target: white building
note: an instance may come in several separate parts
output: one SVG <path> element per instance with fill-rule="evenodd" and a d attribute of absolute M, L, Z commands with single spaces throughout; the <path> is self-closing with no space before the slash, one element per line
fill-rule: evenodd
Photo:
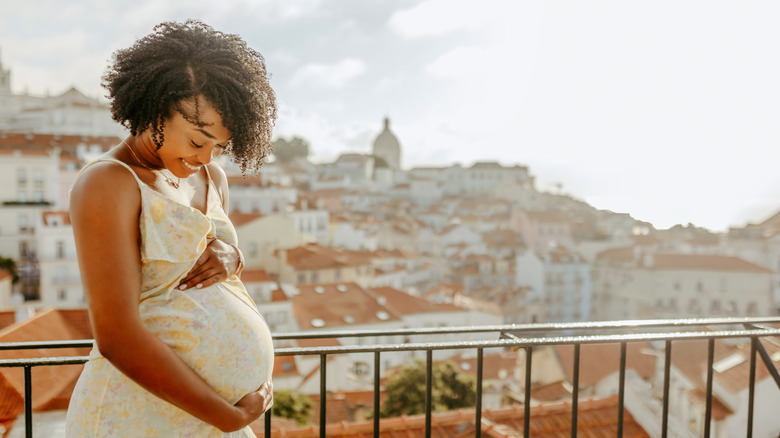
<path fill-rule="evenodd" d="M 78 308 L 87 307 L 77 259 L 75 241 L 69 215 L 67 211 L 47 211 L 40 215 L 36 234 L 38 251 L 38 261 L 40 268 L 40 307 L 71 308 Z"/>
<path fill-rule="evenodd" d="M 543 300 L 545 313 L 544 320 L 560 322 L 585 321 L 590 320 L 592 290 L 591 283 L 590 266 L 583 258 L 563 247 L 558 247 L 553 250 L 543 253 L 536 253 L 530 250 L 516 256 L 516 285 L 530 288 L 529 294 Z"/>
<path fill-rule="evenodd" d="M 605 251 L 598 255 L 593 271 L 593 319 L 631 319 L 718 316 L 731 316 L 738 317 L 768 315 L 773 313 L 773 272 L 766 268 L 733 256 L 689 254 L 666 254 L 642 251 L 636 246 Z"/>

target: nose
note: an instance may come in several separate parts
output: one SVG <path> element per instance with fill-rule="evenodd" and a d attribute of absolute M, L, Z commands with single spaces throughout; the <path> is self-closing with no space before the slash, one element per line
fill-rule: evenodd
<path fill-rule="evenodd" d="M 216 147 L 212 146 L 210 147 L 204 147 L 197 156 L 200 162 L 205 165 L 210 163 L 214 157 L 218 155 L 218 151 L 215 151 Z"/>

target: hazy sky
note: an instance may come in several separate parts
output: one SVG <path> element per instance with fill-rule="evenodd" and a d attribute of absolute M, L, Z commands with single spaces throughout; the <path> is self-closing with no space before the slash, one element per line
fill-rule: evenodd
<path fill-rule="evenodd" d="M 763 220 L 780 208 L 780 28 L 780 1 L 656 1 L 387 0 L 231 0 L 209 1 L 0 0 L 0 61 L 13 71 L 14 90 L 57 94 L 73 86 L 95 97 L 104 95 L 98 81 L 111 53 L 150 31 L 158 21 L 198 18 L 225 32 L 240 34 L 265 57 L 281 107 L 275 135 L 301 135 L 311 142 L 314 161 L 332 160 L 342 151 L 368 152 L 387 115 L 402 145 L 404 167 L 496 160 L 506 165 L 527 164 L 542 190 L 552 190 L 560 182 L 564 191 L 599 208 L 628 213 L 659 228 L 690 222 L 716 231 Z"/>

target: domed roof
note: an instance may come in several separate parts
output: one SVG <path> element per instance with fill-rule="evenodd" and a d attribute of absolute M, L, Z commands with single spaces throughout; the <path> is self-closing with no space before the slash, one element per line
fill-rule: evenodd
<path fill-rule="evenodd" d="M 390 122 L 389 118 L 385 117 L 384 122 L 384 129 L 376 138 L 373 144 L 373 148 L 374 154 L 382 156 L 382 152 L 400 153 L 400 144 L 396 136 L 392 132 L 389 127 Z"/>

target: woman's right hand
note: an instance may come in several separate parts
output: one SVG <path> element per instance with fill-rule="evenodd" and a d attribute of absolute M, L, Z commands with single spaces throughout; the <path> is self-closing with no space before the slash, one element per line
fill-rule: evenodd
<path fill-rule="evenodd" d="M 257 391 L 247 394 L 235 404 L 235 408 L 237 409 L 242 420 L 240 427 L 234 430 L 238 430 L 253 422 L 269 409 L 273 404 L 273 385 L 271 381 L 266 381 Z M 225 432 L 230 432 L 226 430 Z"/>

